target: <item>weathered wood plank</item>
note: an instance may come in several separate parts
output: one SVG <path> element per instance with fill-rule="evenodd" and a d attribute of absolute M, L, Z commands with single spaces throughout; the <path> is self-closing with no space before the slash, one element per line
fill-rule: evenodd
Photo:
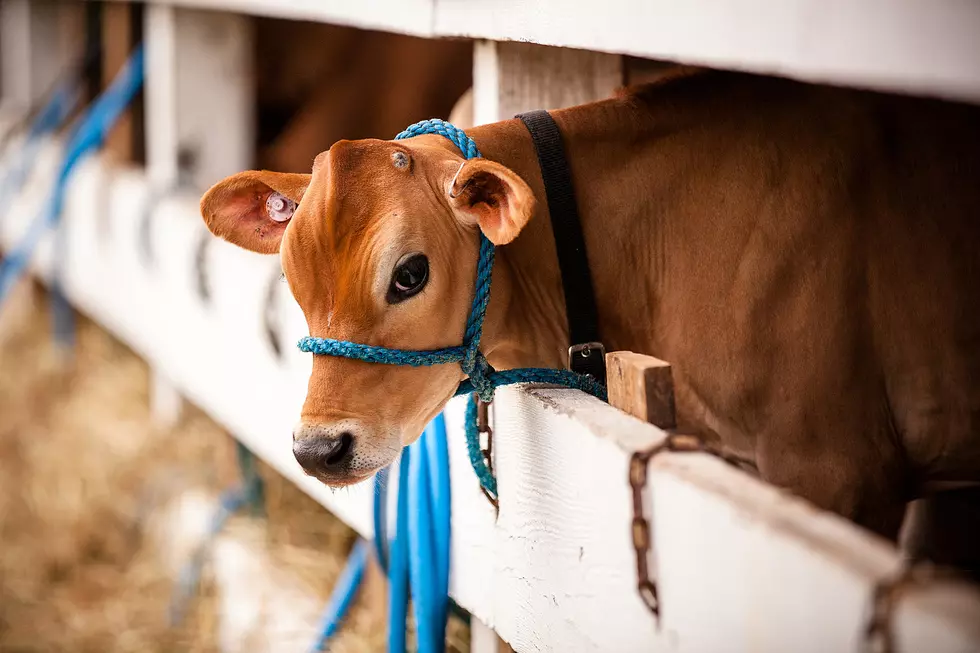
<path fill-rule="evenodd" d="M 137 22 L 142 14 L 142 6 L 133 4 L 107 3 L 103 5 L 103 66 L 102 71 L 103 87 L 107 86 L 119 73 L 141 36 L 141 29 Z M 142 94 L 138 94 L 130 107 L 119 119 L 107 136 L 103 150 L 119 162 L 126 164 L 141 164 L 144 156 L 144 149 L 142 124 Z"/>
<path fill-rule="evenodd" d="M 676 420 L 673 382 L 670 364 L 650 356 L 626 351 L 608 353 L 606 357 L 609 400 L 611 405 L 637 418 L 666 430 L 676 428 Z"/>
<path fill-rule="evenodd" d="M 474 53 L 474 80 L 473 95 L 475 124 L 483 124 L 512 117 L 518 113 L 535 109 L 554 109 L 577 105 L 610 96 L 624 83 L 622 57 L 618 55 L 542 46 L 529 43 L 484 41 L 476 43 Z"/>
<path fill-rule="evenodd" d="M 241 15 L 182 9 L 154 3 L 146 12 L 146 68 L 147 166 L 156 188 L 171 188 L 179 179 L 201 191 L 224 177 L 250 167 L 254 159 L 254 115 L 251 20 Z"/>

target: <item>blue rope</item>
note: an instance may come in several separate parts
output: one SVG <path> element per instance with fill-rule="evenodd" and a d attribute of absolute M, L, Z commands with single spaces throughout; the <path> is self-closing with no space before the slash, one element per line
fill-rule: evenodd
<path fill-rule="evenodd" d="M 107 90 L 101 94 L 75 125 L 69 138 L 65 157 L 60 168 L 53 192 L 44 209 L 31 224 L 26 235 L 0 264 L 0 306 L 12 287 L 24 273 L 32 255 L 47 229 L 58 225 L 62 213 L 68 182 L 72 173 L 81 160 L 100 146 L 111 129 L 142 85 L 144 76 L 143 56 L 143 45 L 140 44 Z"/>
<path fill-rule="evenodd" d="M 59 85 L 46 105 L 42 108 L 29 128 L 24 142 L 13 164 L 0 183 L 0 219 L 4 218 L 12 203 L 12 196 L 21 190 L 29 172 L 33 168 L 41 148 L 41 137 L 57 129 L 67 118 L 77 104 L 79 96 L 74 82 L 66 82 Z"/>
<path fill-rule="evenodd" d="M 474 297 L 461 346 L 435 350 L 403 350 L 308 336 L 297 342 L 301 351 L 317 355 L 342 357 L 380 364 L 418 366 L 458 363 L 468 378 L 462 382 L 455 395 L 474 393 L 467 411 L 466 440 L 470 460 L 481 485 L 494 496 L 498 495 L 496 482 L 480 451 L 479 434 L 476 419 L 476 397 L 485 402 L 492 402 L 496 387 L 520 383 L 543 383 L 578 389 L 607 401 L 606 388 L 590 376 L 565 370 L 530 368 L 496 371 L 479 350 L 483 324 L 489 300 L 495 247 L 481 231 Z M 431 119 L 414 124 L 396 136 L 396 140 L 427 134 L 439 134 L 454 143 L 468 160 L 481 156 L 474 140 L 462 130 L 443 120 Z"/>
<path fill-rule="evenodd" d="M 213 516 L 204 542 L 196 548 L 191 558 L 181 571 L 179 575 L 172 595 L 168 613 L 170 626 L 175 626 L 183 620 L 187 603 L 196 591 L 204 564 L 214 538 L 223 528 L 228 519 L 245 503 L 245 494 L 240 487 L 226 491 L 221 497 L 218 509 Z"/>
<path fill-rule="evenodd" d="M 220 498 L 218 507 L 212 518 L 210 526 L 204 538 L 180 572 L 172 595 L 169 610 L 170 625 L 177 625 L 183 619 L 187 604 L 197 589 L 204 564 L 216 537 L 223 529 L 229 518 L 245 507 L 249 507 L 252 516 L 258 516 L 263 512 L 264 492 L 264 483 L 258 472 L 255 456 L 246 446 L 236 440 L 236 450 L 241 482 L 239 486 L 225 491 Z"/>
<path fill-rule="evenodd" d="M 411 447 L 404 447 L 402 451 L 398 476 L 398 493 L 396 499 L 396 526 L 389 553 L 389 618 L 388 653 L 405 653 L 406 647 L 407 612 L 409 596 L 409 539 L 408 532 L 409 510 L 409 469 L 412 454 Z"/>
<path fill-rule="evenodd" d="M 377 472 L 374 479 L 373 516 L 375 557 L 383 573 L 387 576 L 388 570 L 387 511 L 387 484 L 389 476 L 389 468 L 385 467 Z"/>
<path fill-rule="evenodd" d="M 338 629 L 343 618 L 350 606 L 356 594 L 364 572 L 368 556 L 369 546 L 365 540 L 359 538 L 352 549 L 345 566 L 335 586 L 318 628 L 318 637 L 310 649 L 310 653 L 318 653 L 326 650 L 326 645 Z"/>

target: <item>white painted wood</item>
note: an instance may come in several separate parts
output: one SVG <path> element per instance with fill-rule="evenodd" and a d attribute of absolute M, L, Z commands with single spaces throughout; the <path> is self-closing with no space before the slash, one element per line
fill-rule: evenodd
<path fill-rule="evenodd" d="M 170 428 L 177 424 L 180 420 L 183 408 L 183 400 L 178 390 L 163 373 L 154 369 L 150 378 L 150 409 L 151 417 L 155 424 L 163 428 Z"/>
<path fill-rule="evenodd" d="M 544 46 L 529 43 L 483 41 L 476 43 L 474 53 L 474 83 L 473 87 L 474 119 L 477 125 L 510 118 L 521 112 L 536 109 L 558 109 L 609 97 L 623 84 L 622 58 L 618 55 Z"/>
<path fill-rule="evenodd" d="M 177 82 L 176 51 L 177 45 L 175 9 L 168 5 L 155 3 L 146 8 L 144 23 L 145 69 L 147 73 L 144 84 L 145 110 L 146 125 L 153 127 L 145 130 L 146 138 L 146 167 L 150 180 L 154 187 L 162 188 L 175 184 L 178 177 L 178 147 Z"/>
<path fill-rule="evenodd" d="M 744 0 L 722 3 L 711 0 L 678 3 L 671 0 L 609 0 L 599 3 L 582 0 L 489 0 L 477 3 L 466 0 L 440 0 L 436 6 L 434 29 L 435 34 L 540 43 L 796 77 L 811 81 L 828 81 L 980 101 L 980 38 L 980 4 L 955 0 L 867 0 L 863 2 L 802 0 Z"/>
<path fill-rule="evenodd" d="M 451 593 L 458 603 L 520 651 L 856 651 L 875 582 L 891 574 L 900 562 L 898 551 L 849 523 L 751 479 L 716 460 L 699 454 L 667 454 L 652 461 L 648 499 L 663 608 L 660 629 L 634 590 L 636 579 L 630 536 L 630 497 L 626 477 L 629 454 L 663 439 L 664 433 L 576 391 L 502 388 L 494 407 L 495 450 L 502 508 L 498 518 L 480 492 L 466 456 L 462 435 L 463 399 L 454 400 L 447 409 L 451 461 L 453 531 Z M 192 262 L 202 227 L 194 194 L 174 195 L 154 215 L 154 238 L 161 246 L 160 267 L 151 273 L 138 268 L 135 229 L 122 229 L 145 198 L 147 183 L 138 173 L 109 170 L 98 157 L 83 164 L 70 185 L 66 211 L 68 231 L 67 292 L 74 304 L 113 331 L 163 373 L 187 396 L 269 463 L 366 536 L 371 536 L 371 485 L 366 483 L 337 493 L 304 476 L 292 456 L 289 433 L 304 396 L 310 359 L 290 347 L 281 363 L 261 344 L 256 326 L 270 260 L 246 255 L 220 242 L 209 253 L 215 302 L 204 305 L 193 292 Z M 977 589 L 938 588 L 903 599 L 895 618 L 900 642 L 928 642 L 931 653 L 979 649 L 980 597 Z M 44 174 L 52 175 L 54 166 L 43 166 L 0 230 L 0 243 L 10 245 L 43 199 Z M 297 306 L 282 292 L 284 342 L 294 341 L 306 331 Z M 109 209 L 112 240 L 99 244 L 98 219 Z M 231 303 L 241 303 L 237 332 L 227 327 Z M 34 269 L 42 273 L 47 260 L 43 252 Z"/>
<path fill-rule="evenodd" d="M 359 0 L 355 2 L 338 0 L 162 0 L 161 4 L 187 8 L 215 10 L 289 19 L 314 21 L 421 36 L 431 36 L 434 0 Z"/>
<path fill-rule="evenodd" d="M 0 47 L 2 51 L 0 62 L 2 66 L 0 92 L 4 105 L 12 109 L 25 110 L 44 96 L 64 72 L 67 64 L 80 53 L 81 43 L 71 37 L 68 20 L 70 8 L 52 0 L 4 0 L 0 5 Z"/>
<path fill-rule="evenodd" d="M 148 168 L 157 188 L 167 188 L 182 180 L 196 189 L 205 189 L 222 178 L 251 166 L 254 156 L 254 116 L 251 21 L 243 15 L 153 5 L 146 13 L 147 78 L 146 99 Z"/>
<path fill-rule="evenodd" d="M 308 650 L 317 637 L 317 627 L 325 602 L 281 561 L 273 558 L 266 546 L 260 523 L 236 522 L 218 534 L 211 543 L 205 572 L 213 583 L 217 602 L 216 617 L 218 648 L 221 653 L 271 653 Z M 200 488 L 188 488 L 154 510 L 146 526 L 157 553 L 176 578 L 199 546 L 206 541 L 209 525 L 219 506 L 218 498 Z"/>
<path fill-rule="evenodd" d="M 724 2 L 713 0 L 608 0 L 599 3 L 584 0 L 367 0 L 355 3 L 339 0 L 165 0 L 178 5 L 320 21 L 432 37 L 461 36 L 502 41 L 524 41 L 796 77 L 810 81 L 845 83 L 882 89 L 980 101 L 980 38 L 980 3 L 964 0 L 830 0 L 743 0 Z"/>
<path fill-rule="evenodd" d="M 476 618 L 471 618 L 470 625 L 470 653 L 498 653 L 498 641 L 497 634 L 483 622 Z"/>
<path fill-rule="evenodd" d="M 2 82 L 0 89 L 5 107 L 11 110 L 24 110 L 29 106 L 32 98 L 30 68 L 28 63 L 31 59 L 31 5 L 29 0 L 4 0 L 0 5 L 0 47 L 3 51 L 0 59 Z"/>

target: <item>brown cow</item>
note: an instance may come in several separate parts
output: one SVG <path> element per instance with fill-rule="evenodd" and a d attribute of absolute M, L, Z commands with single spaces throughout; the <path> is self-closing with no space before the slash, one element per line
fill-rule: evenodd
<path fill-rule="evenodd" d="M 980 112 L 973 106 L 812 85 L 730 72 L 690 71 L 609 99 L 553 113 L 567 142 L 606 348 L 650 353 L 674 364 L 679 424 L 755 461 L 762 477 L 886 536 L 895 538 L 907 500 L 931 490 L 980 481 L 980 308 L 974 297 L 980 274 Z M 289 287 L 305 314 L 312 335 L 398 348 L 427 349 L 460 344 L 473 290 L 478 228 L 499 247 L 482 349 L 495 367 L 562 366 L 568 344 L 562 292 L 541 177 L 528 133 L 519 121 L 507 120 L 468 130 L 486 158 L 465 162 L 450 142 L 432 134 L 403 141 L 339 141 L 317 158 L 311 175 L 245 172 L 216 184 L 202 199 L 202 214 L 212 232 L 249 250 L 280 255 Z M 402 368 L 317 356 L 293 449 L 306 471 L 332 486 L 358 482 L 392 460 L 443 407 L 462 377 L 458 365 Z M 427 257 L 424 291 L 400 302 L 406 257 L 420 253 Z M 276 223 L 264 209 L 273 190 L 300 202 L 290 220 Z"/>
<path fill-rule="evenodd" d="M 465 40 L 431 39 L 319 23 L 255 17 L 256 102 L 259 120 L 258 166 L 286 172 L 308 172 L 316 155 L 341 138 L 393 137 L 407 125 L 434 116 L 445 116 L 470 83 L 472 67 L 472 42 Z"/>

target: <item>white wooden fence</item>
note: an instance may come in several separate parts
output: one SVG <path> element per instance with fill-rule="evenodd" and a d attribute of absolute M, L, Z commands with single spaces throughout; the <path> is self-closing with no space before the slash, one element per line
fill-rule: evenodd
<path fill-rule="evenodd" d="M 290 433 L 303 400 L 311 361 L 292 344 L 307 331 L 304 319 L 278 278 L 278 259 L 255 256 L 208 236 L 198 213 L 199 192 L 175 190 L 178 148 L 189 138 L 206 154 L 197 182 L 204 184 L 250 166 L 250 115 L 246 21 L 231 13 L 203 13 L 192 8 L 228 9 L 319 20 L 429 36 L 462 34 L 486 39 L 475 42 L 474 116 L 480 124 L 526 109 L 567 105 L 607 94 L 621 79 L 621 53 L 698 62 L 980 100 L 980 4 L 963 2 L 840 2 L 744 0 L 730 3 L 611 0 L 602 3 L 500 0 L 291 0 L 176 0 L 149 6 L 146 28 L 148 169 L 117 168 L 98 156 L 83 164 L 71 181 L 63 227 L 67 230 L 66 289 L 71 301 L 149 360 L 162 382 L 207 411 L 256 453 L 365 536 L 372 536 L 370 484 L 335 493 L 302 474 L 291 453 Z M 664 454 L 651 460 L 644 502 L 652 521 L 652 565 L 663 603 L 657 621 L 637 595 L 628 466 L 631 454 L 662 441 L 666 433 L 573 390 L 501 389 L 494 404 L 495 460 L 502 508 L 498 517 L 481 494 L 466 457 L 459 400 L 447 407 L 453 491 L 452 597 L 518 651 L 762 651 L 862 651 L 876 587 L 902 568 L 896 549 L 841 519 L 766 485 L 705 454 Z M 890 619 L 895 651 L 966 652 L 980 650 L 980 593 L 967 586 L 935 582 L 902 595 Z M 24 0 L 3 1 L 4 128 L 38 92 L 39 77 L 61 53 L 11 35 L 47 24 L 51 8 Z M 0 219 L 0 246 L 12 246 L 47 196 L 58 159 L 57 143 L 47 142 L 34 174 Z M 46 279 L 51 257 L 50 240 L 34 260 L 34 273 Z M 562 50 L 509 41 L 523 39 L 595 50 Z M 265 331 L 275 325 L 282 354 L 277 356 Z M 144 255 L 147 227 L 153 260 Z"/>

